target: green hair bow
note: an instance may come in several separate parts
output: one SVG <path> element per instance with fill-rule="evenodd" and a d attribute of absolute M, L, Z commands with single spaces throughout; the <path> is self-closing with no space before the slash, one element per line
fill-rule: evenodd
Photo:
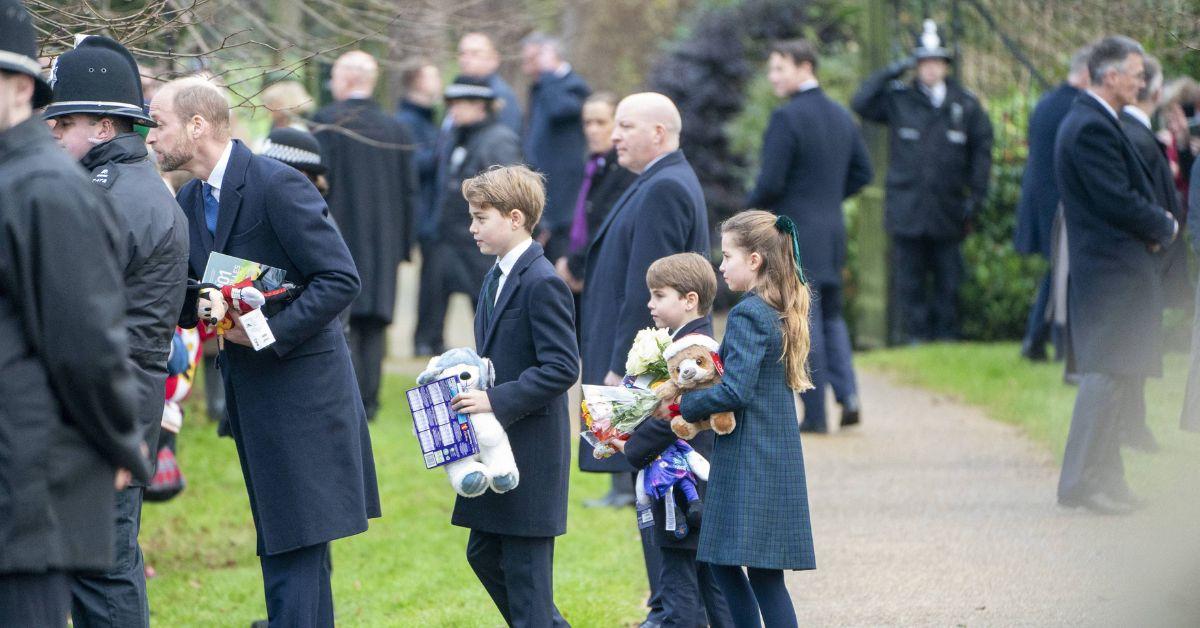
<path fill-rule="evenodd" d="M 781 215 L 776 218 L 775 225 L 776 229 L 790 236 L 792 244 L 792 250 L 795 262 L 797 275 L 801 284 L 806 285 L 806 279 L 801 264 L 801 253 L 798 238 L 797 227 L 790 217 Z"/>

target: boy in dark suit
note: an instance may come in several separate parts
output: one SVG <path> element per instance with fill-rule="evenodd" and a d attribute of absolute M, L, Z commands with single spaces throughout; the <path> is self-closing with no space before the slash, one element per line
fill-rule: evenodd
<path fill-rule="evenodd" d="M 644 552 L 659 552 L 659 559 L 660 571 L 652 581 L 657 587 L 663 607 L 662 626 L 731 626 L 732 622 L 726 602 L 707 565 L 697 564 L 695 560 L 699 528 L 689 514 L 688 526 L 693 526 L 683 539 L 664 528 L 667 504 L 663 498 L 652 503 L 653 524 L 650 530 L 643 528 L 643 534 L 649 533 L 650 543 L 643 543 Z M 671 330 L 673 340 L 695 333 L 713 336 L 713 330 L 709 314 L 717 289 L 717 281 L 709 261 L 697 253 L 682 253 L 659 259 L 650 266 L 646 274 L 646 283 L 650 293 L 649 310 L 657 328 Z M 667 447 L 677 440 L 668 422 L 651 417 L 641 424 L 625 443 L 614 443 L 634 468 L 644 469 L 651 465 Z M 688 443 L 705 458 L 711 458 L 715 437 L 713 431 L 703 431 Z M 688 505 L 681 491 L 673 493 L 680 513 L 688 512 Z M 703 496 L 704 482 L 698 482 L 699 491 Z"/>
<path fill-rule="evenodd" d="M 457 498 L 451 523 L 471 529 L 466 553 L 469 563 L 509 626 L 568 626 L 553 603 L 552 573 L 554 537 L 565 533 L 570 446 L 567 392 L 579 374 L 572 295 L 531 235 L 541 216 L 545 200 L 543 178 L 523 166 L 494 167 L 463 182 L 462 191 L 469 204 L 472 235 L 481 252 L 498 260 L 487 275 L 478 302 L 475 320 L 476 351 L 492 360 L 496 375 L 495 386 L 485 391 L 465 391 L 454 400 L 455 410 L 466 413 L 493 412 L 508 436 L 521 477 L 517 488 L 502 494 L 490 492 L 475 498 Z"/>

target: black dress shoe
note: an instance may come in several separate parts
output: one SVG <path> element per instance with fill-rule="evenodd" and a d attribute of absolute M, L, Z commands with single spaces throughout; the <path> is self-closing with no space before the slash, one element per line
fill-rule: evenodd
<path fill-rule="evenodd" d="M 843 405 L 840 423 L 841 428 L 857 425 L 859 424 L 861 419 L 860 415 L 861 409 L 857 403 Z"/>
<path fill-rule="evenodd" d="M 1044 344 L 1038 345 L 1036 346 L 1023 343 L 1020 353 L 1023 358 L 1033 362 L 1043 362 L 1048 361 L 1048 356 Z"/>
<path fill-rule="evenodd" d="M 1087 496 L 1073 498 L 1059 499 L 1059 504 L 1064 507 L 1073 508 L 1082 507 L 1096 514 L 1111 516 L 1129 515 L 1138 508 L 1130 504 L 1121 502 L 1103 493 L 1095 493 Z"/>

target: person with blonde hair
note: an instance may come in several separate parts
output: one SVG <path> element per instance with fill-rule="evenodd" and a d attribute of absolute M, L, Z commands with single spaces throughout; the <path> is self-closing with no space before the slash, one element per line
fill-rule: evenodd
<path fill-rule="evenodd" d="M 796 226 L 790 218 L 752 209 L 735 215 L 721 225 L 722 273 L 730 289 L 746 293 L 730 312 L 719 354 L 725 365 L 724 380 L 712 388 L 684 393 L 668 415 L 677 413 L 689 422 L 697 422 L 716 412 L 734 411 L 738 424 L 733 432 L 715 437 L 704 516 L 696 560 L 710 564 L 729 605 L 735 626 L 795 627 L 797 622 L 782 570 L 812 570 L 815 564 L 803 457 L 795 394 L 814 388 L 808 370 L 810 293 L 801 265 Z"/>
<path fill-rule="evenodd" d="M 271 129 L 289 127 L 307 130 L 307 126 L 300 119 L 312 111 L 314 104 L 314 100 L 307 92 L 302 84 L 293 80 L 284 80 L 273 83 L 264 89 L 260 96 L 261 104 L 269 113 L 271 117 Z"/>

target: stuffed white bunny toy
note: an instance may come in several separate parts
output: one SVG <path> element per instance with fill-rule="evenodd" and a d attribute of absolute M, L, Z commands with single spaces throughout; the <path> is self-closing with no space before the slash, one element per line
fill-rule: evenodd
<path fill-rule="evenodd" d="M 507 435 L 492 412 L 471 414 L 470 419 L 480 450 L 479 454 L 446 464 L 444 468 L 456 492 L 464 497 L 477 497 L 490 488 L 498 494 L 514 490 L 519 482 L 519 474 Z M 485 390 L 494 384 L 495 373 L 491 361 L 477 355 L 475 351 L 468 348 L 456 348 L 432 359 L 416 381 L 421 385 L 450 377 L 456 377 L 460 383 L 460 390 Z"/>

